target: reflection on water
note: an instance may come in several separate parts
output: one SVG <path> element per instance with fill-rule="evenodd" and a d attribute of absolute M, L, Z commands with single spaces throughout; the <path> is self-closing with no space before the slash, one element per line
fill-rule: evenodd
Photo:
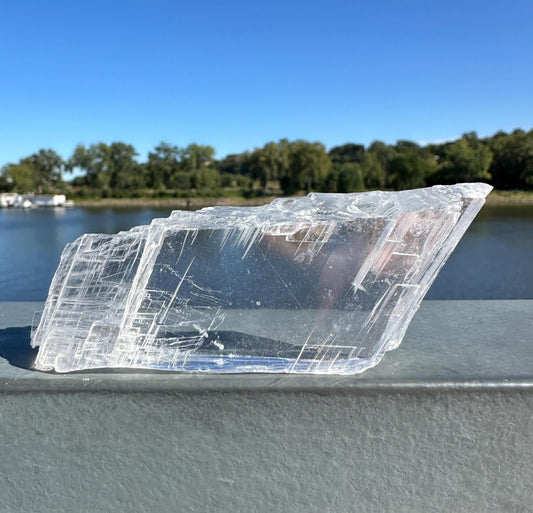
<path fill-rule="evenodd" d="M 171 209 L 143 208 L 67 208 L 22 210 L 0 208 L 0 301 L 21 301 L 44 300 L 63 247 L 83 233 L 113 233 L 142 224 L 147 224 L 155 217 L 167 217 Z M 472 225 L 435 282 L 427 297 L 431 299 L 488 299 L 533 298 L 533 206 L 485 206 Z"/>
<path fill-rule="evenodd" d="M 426 299 L 533 299 L 533 205 L 489 206 L 483 207 L 434 283 L 428 294 Z"/>
<path fill-rule="evenodd" d="M 64 246 L 84 233 L 114 233 L 121 230 L 126 230 L 136 225 L 147 224 L 155 217 L 167 217 L 171 210 L 144 209 L 78 208 L 65 209 L 59 208 L 25 209 L 0 209 L 0 301 L 21 301 L 44 300 Z"/>

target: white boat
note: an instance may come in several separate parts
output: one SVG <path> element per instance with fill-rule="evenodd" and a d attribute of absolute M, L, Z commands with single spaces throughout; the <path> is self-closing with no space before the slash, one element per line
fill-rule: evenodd
<path fill-rule="evenodd" d="M 73 207 L 75 203 L 71 200 L 67 200 L 65 195 L 35 195 L 32 193 L 27 194 L 7 193 L 0 193 L 0 208 L 5 208 L 9 207 L 20 208 L 43 207 Z"/>
<path fill-rule="evenodd" d="M 18 194 L 14 193 L 0 193 L 0 208 L 6 208 L 12 206 L 16 200 L 18 196 Z"/>
<path fill-rule="evenodd" d="M 16 208 L 25 208 L 23 209 L 31 208 L 33 207 L 33 203 L 27 198 L 24 197 L 24 196 L 18 195 L 14 202 L 12 206 Z"/>
<path fill-rule="evenodd" d="M 31 196 L 31 203 L 36 206 L 41 207 L 58 207 L 65 206 L 66 200 L 66 195 L 40 195 L 36 196 Z"/>

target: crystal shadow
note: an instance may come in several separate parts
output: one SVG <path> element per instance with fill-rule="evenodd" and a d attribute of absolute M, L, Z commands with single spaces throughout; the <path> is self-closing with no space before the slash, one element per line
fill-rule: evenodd
<path fill-rule="evenodd" d="M 32 368 L 38 349 L 32 347 L 30 335 L 31 327 L 28 326 L 24 327 L 12 327 L 0 329 L 0 357 L 5 359 L 13 366 L 28 370 Z"/>

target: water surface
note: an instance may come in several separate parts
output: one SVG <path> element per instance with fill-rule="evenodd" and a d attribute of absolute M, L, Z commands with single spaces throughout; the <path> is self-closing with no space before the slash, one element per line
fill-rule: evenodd
<path fill-rule="evenodd" d="M 51 279 L 58 264 L 60 255 L 65 245 L 84 233 L 114 233 L 141 224 L 147 224 L 155 217 L 167 217 L 171 210 L 163 208 L 111 208 L 33 209 L 29 210 L 9 209 L 0 209 L 0 301 L 41 301 L 45 299 Z M 533 299 L 533 205 L 520 206 L 485 206 L 459 244 L 428 293 L 427 299 Z"/>
<path fill-rule="evenodd" d="M 472 224 L 441 271 L 427 295 L 426 299 L 533 299 L 533 205 L 485 205 Z"/>

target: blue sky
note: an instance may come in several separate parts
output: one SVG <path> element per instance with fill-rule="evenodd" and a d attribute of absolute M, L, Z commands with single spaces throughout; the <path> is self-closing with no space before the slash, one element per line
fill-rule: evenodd
<path fill-rule="evenodd" d="M 377 139 L 392 143 L 401 138 L 425 142 L 454 138 L 472 129 L 488 136 L 501 129 L 533 128 L 533 1 L 339 1 L 162 1 L 39 1 L 1 1 L 0 6 L 0 165 L 50 146 L 67 158 L 78 143 L 124 141 L 135 145 L 143 161 L 148 151 L 162 140 L 183 146 L 191 142 L 214 145 L 218 157 L 259 146 L 282 137 L 323 141 L 328 147 L 347 142 L 369 143 Z"/>

